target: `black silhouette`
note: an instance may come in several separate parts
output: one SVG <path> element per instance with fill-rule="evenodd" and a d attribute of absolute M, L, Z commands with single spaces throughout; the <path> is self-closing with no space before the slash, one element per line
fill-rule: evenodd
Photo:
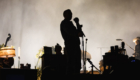
<path fill-rule="evenodd" d="M 11 68 L 13 66 L 14 62 L 14 58 L 12 57 L 8 57 L 8 56 L 5 58 L 0 57 L 0 67 L 3 68 Z M 4 47 L 7 47 L 7 43 L 11 38 L 11 34 L 9 33 L 5 43 Z"/>
<path fill-rule="evenodd" d="M 133 41 L 135 44 L 135 50 L 133 51 L 135 51 L 133 55 L 134 55 L 135 58 L 140 60 L 140 37 L 138 37 L 133 40 Z"/>
<path fill-rule="evenodd" d="M 55 49 L 56 55 L 62 55 L 61 51 L 62 49 L 62 48 L 57 42 L 57 46 L 56 44 Z"/>
<path fill-rule="evenodd" d="M 7 42 L 10 40 L 11 36 L 11 34 L 9 33 L 4 46 L 5 48 L 7 46 Z"/>
<path fill-rule="evenodd" d="M 65 10 L 63 14 L 64 18 L 64 19 L 61 23 L 60 28 L 62 36 L 64 40 L 65 47 L 67 51 L 67 74 L 80 74 L 81 64 L 81 54 L 80 45 L 80 41 L 79 37 L 83 36 L 84 35 L 81 30 L 81 28 L 82 26 L 77 23 L 79 23 L 79 19 L 77 18 L 74 19 L 75 23 L 76 21 L 77 29 L 76 28 L 73 24 L 72 21 L 70 21 L 72 18 L 72 13 L 70 9 L 66 9 L 68 10 Z"/>
<path fill-rule="evenodd" d="M 8 59 L 6 58 L 0 58 L 0 64 L 1 68 L 11 68 L 13 66 L 14 62 L 14 61 L 13 57 L 9 57 Z"/>

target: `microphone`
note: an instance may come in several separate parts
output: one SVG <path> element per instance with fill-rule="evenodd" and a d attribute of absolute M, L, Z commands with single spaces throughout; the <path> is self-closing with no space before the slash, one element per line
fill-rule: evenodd
<path fill-rule="evenodd" d="M 115 39 L 118 41 L 122 41 L 122 39 Z"/>

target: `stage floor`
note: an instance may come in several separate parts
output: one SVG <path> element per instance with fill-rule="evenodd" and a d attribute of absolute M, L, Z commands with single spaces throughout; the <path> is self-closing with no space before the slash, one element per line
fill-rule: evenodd
<path fill-rule="evenodd" d="M 86 74 L 92 74 L 92 71 L 86 71 Z M 93 74 L 101 74 L 97 71 L 93 71 Z M 85 71 L 80 71 L 80 74 L 83 74 L 84 72 Z"/>

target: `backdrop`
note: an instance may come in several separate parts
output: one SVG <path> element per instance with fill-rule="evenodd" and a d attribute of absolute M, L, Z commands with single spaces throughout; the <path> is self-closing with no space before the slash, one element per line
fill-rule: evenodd
<path fill-rule="evenodd" d="M 121 48 L 121 43 L 120 41 L 116 41 L 116 39 L 123 39 L 127 44 L 133 48 L 134 48 L 135 44 L 132 41 L 134 38 L 140 36 L 140 27 L 139 29 L 140 23 L 140 9 L 139 11 L 140 4 L 140 0 L 0 0 L 0 44 L 1 44 L 5 43 L 7 36 L 8 38 L 8 33 L 11 33 L 12 39 L 12 40 L 8 42 L 7 46 L 11 46 L 11 45 L 15 46 L 16 54 L 15 61 L 15 65 L 12 67 L 18 67 L 18 47 L 22 48 L 21 49 L 20 54 L 21 59 L 20 62 L 25 64 L 27 63 L 31 64 L 31 68 L 35 69 L 34 68 L 37 62 L 37 58 L 35 58 L 36 55 L 43 46 L 51 46 L 49 47 L 55 46 L 58 42 L 63 48 L 64 46 L 64 42 L 61 35 L 60 30 L 60 24 L 63 19 L 63 11 L 70 8 L 73 14 L 73 18 L 78 16 L 80 20 L 80 24 L 84 25 L 83 26 L 83 30 L 86 36 L 83 40 L 88 39 L 87 44 L 87 52 L 90 53 L 93 64 L 97 67 L 99 67 L 99 62 L 102 58 L 102 54 L 103 55 L 110 50 L 110 46 L 114 46 L 117 45 Z M 131 55 L 135 52 L 127 46 L 125 46 L 126 50 L 127 50 L 128 56 L 133 56 Z M 92 69 L 88 67 L 90 66 L 90 65 L 87 61 L 87 65 L 88 69 Z"/>

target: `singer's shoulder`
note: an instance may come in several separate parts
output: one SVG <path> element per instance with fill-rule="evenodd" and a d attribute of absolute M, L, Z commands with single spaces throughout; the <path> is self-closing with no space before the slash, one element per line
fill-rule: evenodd
<path fill-rule="evenodd" d="M 63 19 L 60 24 L 60 25 L 64 24 L 65 21 Z"/>
<path fill-rule="evenodd" d="M 62 27 L 67 26 L 65 25 L 69 23 L 65 20 L 62 20 L 60 26 Z"/>
<path fill-rule="evenodd" d="M 66 23 L 67 21 L 66 20 L 62 20 L 61 23 L 62 25 L 62 23 Z"/>
<path fill-rule="evenodd" d="M 61 22 L 61 26 L 63 24 L 69 24 L 73 22 L 66 20 L 62 20 Z"/>

